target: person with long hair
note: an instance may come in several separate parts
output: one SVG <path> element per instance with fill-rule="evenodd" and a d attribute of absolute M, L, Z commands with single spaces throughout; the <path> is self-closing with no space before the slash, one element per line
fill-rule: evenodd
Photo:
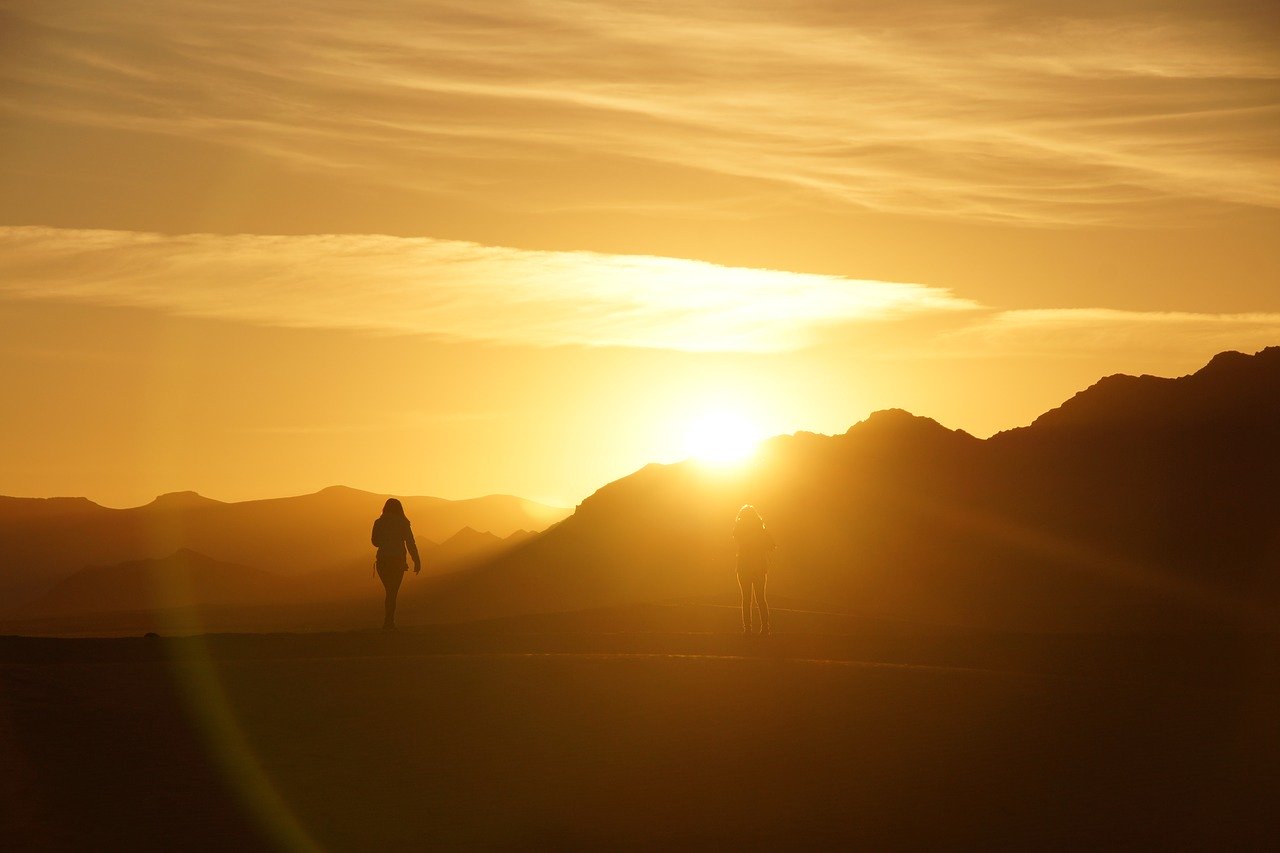
<path fill-rule="evenodd" d="M 744 505 L 738 513 L 732 535 L 737 543 L 737 576 L 741 592 L 741 609 L 744 635 L 752 635 L 752 598 L 759 612 L 762 636 L 771 636 L 771 631 L 768 606 L 766 600 L 766 585 L 769 553 L 777 547 L 772 535 L 766 530 L 761 516 L 754 506 Z"/>
<path fill-rule="evenodd" d="M 395 629 L 395 614 L 397 595 L 407 568 L 406 551 L 413 559 L 415 575 L 421 571 L 421 561 L 409 520 L 406 516 L 401 501 L 390 497 L 385 503 L 381 515 L 374 521 L 371 538 L 372 543 L 377 549 L 375 565 L 377 573 L 385 588 L 385 614 L 383 630 Z"/>

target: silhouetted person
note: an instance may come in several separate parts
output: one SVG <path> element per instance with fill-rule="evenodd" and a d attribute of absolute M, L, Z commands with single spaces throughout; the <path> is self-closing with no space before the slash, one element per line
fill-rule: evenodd
<path fill-rule="evenodd" d="M 733 532 L 737 545 L 737 575 L 740 586 L 743 629 L 744 634 L 752 635 L 752 602 L 753 596 L 760 615 L 761 634 L 768 637 L 771 633 L 768 607 L 766 600 L 767 563 L 769 553 L 777 547 L 771 534 L 765 529 L 763 521 L 757 510 L 752 505 L 744 505 L 738 513 Z"/>
<path fill-rule="evenodd" d="M 397 595 L 407 567 L 406 552 L 413 558 L 415 575 L 421 571 L 421 562 L 410 523 L 404 513 L 403 506 L 398 499 L 390 498 L 385 503 L 380 517 L 374 521 L 371 538 L 372 544 L 377 548 L 376 570 L 386 590 L 384 630 L 393 629 Z"/>

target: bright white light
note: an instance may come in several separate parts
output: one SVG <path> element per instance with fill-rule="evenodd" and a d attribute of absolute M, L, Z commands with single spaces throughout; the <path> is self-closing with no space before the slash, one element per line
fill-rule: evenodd
<path fill-rule="evenodd" d="M 685 451 L 688 456 L 703 462 L 718 465 L 729 465 L 743 461 L 752 456 L 763 436 L 759 427 L 747 418 L 733 412 L 716 411 L 704 413 L 691 421 L 688 426 L 685 439 Z"/>

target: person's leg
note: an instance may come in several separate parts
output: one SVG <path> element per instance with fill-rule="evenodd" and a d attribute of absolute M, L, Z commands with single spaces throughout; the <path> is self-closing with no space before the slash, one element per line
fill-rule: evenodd
<path fill-rule="evenodd" d="M 763 572 L 754 577 L 752 583 L 754 591 L 755 602 L 760 614 L 761 632 L 766 635 L 771 632 L 769 612 L 766 597 L 767 576 Z"/>
<path fill-rule="evenodd" d="M 394 619 L 398 590 L 403 579 L 404 572 L 397 568 L 379 571 L 379 575 L 384 585 L 386 591 L 385 600 L 385 607 L 384 628 L 394 627 Z"/>
<path fill-rule="evenodd" d="M 750 577 L 740 573 L 737 577 L 740 586 L 741 596 L 741 609 L 742 621 L 744 633 L 750 633 L 752 625 L 752 615 L 751 611 L 752 593 L 752 585 Z"/>

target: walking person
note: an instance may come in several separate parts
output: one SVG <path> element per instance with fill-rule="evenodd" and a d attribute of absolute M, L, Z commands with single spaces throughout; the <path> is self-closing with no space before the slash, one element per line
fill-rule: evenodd
<path fill-rule="evenodd" d="M 737 543 L 737 576 L 741 591 L 741 603 L 743 630 L 744 635 L 752 635 L 752 605 L 753 597 L 760 616 L 761 636 L 771 636 L 768 606 L 766 600 L 766 584 L 769 553 L 777 547 L 772 535 L 766 530 L 762 518 L 754 506 L 744 505 L 738 513 L 733 531 L 733 535 Z"/>
<path fill-rule="evenodd" d="M 372 544 L 377 548 L 375 567 L 385 589 L 385 614 L 383 630 L 395 629 L 394 619 L 398 592 L 407 568 L 406 551 L 413 559 L 415 575 L 421 571 L 421 561 L 412 530 L 399 499 L 391 498 L 385 502 L 381 516 L 374 521 L 371 537 Z"/>

